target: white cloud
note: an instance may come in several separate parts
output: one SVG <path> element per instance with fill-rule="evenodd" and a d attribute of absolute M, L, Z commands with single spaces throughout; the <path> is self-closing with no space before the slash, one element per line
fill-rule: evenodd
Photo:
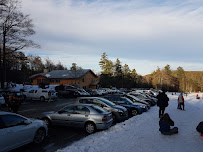
<path fill-rule="evenodd" d="M 23 0 L 23 10 L 31 15 L 36 26 L 37 33 L 35 37 L 36 41 L 42 46 L 41 50 L 30 50 L 33 52 L 41 54 L 43 53 L 58 56 L 57 60 L 64 60 L 65 64 L 70 65 L 77 58 L 78 65 L 94 65 L 98 70 L 98 62 L 102 52 L 106 52 L 114 58 L 125 58 L 127 64 L 134 65 L 134 61 L 138 61 L 137 65 L 142 65 L 143 61 L 147 61 L 148 66 L 146 70 L 151 69 L 151 71 L 155 70 L 159 63 L 165 60 L 166 64 L 182 63 L 188 67 L 193 64 L 192 68 L 201 70 L 203 45 L 202 47 L 203 31 L 203 2 L 200 0 L 167 0 L 162 2 L 145 0 L 125 1 L 108 1 L 96 0 L 92 2 L 64 0 Z M 134 68 L 139 72 L 139 67 Z"/>

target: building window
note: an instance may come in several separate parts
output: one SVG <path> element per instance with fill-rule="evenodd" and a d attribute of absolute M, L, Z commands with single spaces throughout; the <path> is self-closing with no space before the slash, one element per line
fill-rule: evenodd
<path fill-rule="evenodd" d="M 85 80 L 86 79 L 82 78 L 82 82 L 85 82 Z"/>
<path fill-rule="evenodd" d="M 56 82 L 60 83 L 60 80 L 58 79 L 56 79 Z"/>
<path fill-rule="evenodd" d="M 55 80 L 54 79 L 50 79 L 50 82 L 55 82 Z"/>

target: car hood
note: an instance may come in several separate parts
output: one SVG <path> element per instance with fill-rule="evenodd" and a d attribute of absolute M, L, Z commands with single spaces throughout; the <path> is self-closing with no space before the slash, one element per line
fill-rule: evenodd
<path fill-rule="evenodd" d="M 128 110 L 124 107 L 119 105 L 116 105 L 112 107 L 119 110 L 125 111 Z"/>
<path fill-rule="evenodd" d="M 138 106 L 146 105 L 144 104 L 135 102 L 132 104 L 136 105 L 140 105 Z"/>
<path fill-rule="evenodd" d="M 41 114 L 41 118 L 42 117 L 56 113 L 55 111 L 50 111 L 48 112 L 44 112 Z"/>
<path fill-rule="evenodd" d="M 38 119 L 30 118 L 29 118 L 32 123 L 39 124 L 42 126 L 43 126 L 47 129 L 45 124 L 44 121 Z"/>

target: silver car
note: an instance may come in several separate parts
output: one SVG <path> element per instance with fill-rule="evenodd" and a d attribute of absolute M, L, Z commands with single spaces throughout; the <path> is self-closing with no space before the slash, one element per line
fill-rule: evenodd
<path fill-rule="evenodd" d="M 14 113 L 0 111 L 0 152 L 2 152 L 9 151 L 29 143 L 32 142 L 37 143 L 41 143 L 48 134 L 48 129 L 46 125 L 43 121 L 35 119 L 30 119 Z"/>
<path fill-rule="evenodd" d="M 55 125 L 68 126 L 75 127 L 79 127 L 84 128 L 86 132 L 90 134 L 94 132 L 98 129 L 105 129 L 109 128 L 112 124 L 113 121 L 111 112 L 109 112 L 102 108 L 96 105 L 90 104 L 71 104 L 67 106 L 58 111 L 54 112 L 48 112 L 42 113 L 41 119 L 45 121 L 48 126 Z"/>
<path fill-rule="evenodd" d="M 108 111 L 112 112 L 113 122 L 114 123 L 123 121 L 127 119 L 128 119 L 128 112 L 126 108 L 121 106 L 117 105 L 114 103 L 106 99 L 99 97 L 80 97 L 82 98 L 78 98 L 75 103 L 93 104 L 97 105 L 107 110 Z"/>

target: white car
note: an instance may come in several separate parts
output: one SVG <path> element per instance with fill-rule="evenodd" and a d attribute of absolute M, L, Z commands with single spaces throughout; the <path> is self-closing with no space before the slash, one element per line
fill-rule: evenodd
<path fill-rule="evenodd" d="M 38 143 L 36 144 L 41 143 L 48 134 L 48 129 L 45 123 L 41 120 L 34 119 L 30 119 L 20 115 L 13 113 L 0 111 L 0 152 L 2 152 L 9 151 L 29 143 L 31 142 Z"/>
<path fill-rule="evenodd" d="M 0 94 L 0 106 L 3 105 L 5 105 L 5 101 L 4 97 Z"/>
<path fill-rule="evenodd" d="M 45 100 L 49 101 L 55 98 L 56 98 L 56 92 L 54 90 L 46 89 L 33 89 L 35 90 L 31 90 L 27 92 L 23 92 L 24 99 L 28 99 L 35 100 L 45 101 Z"/>

